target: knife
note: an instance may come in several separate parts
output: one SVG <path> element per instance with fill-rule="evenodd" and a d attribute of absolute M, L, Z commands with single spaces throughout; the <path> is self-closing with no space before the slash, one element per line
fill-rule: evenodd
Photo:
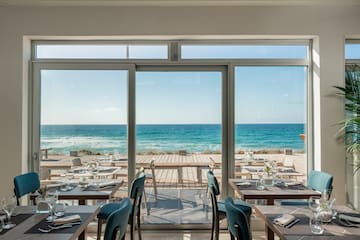
<path fill-rule="evenodd" d="M 295 219 L 294 221 L 285 226 L 285 228 L 289 229 L 290 228 L 296 224 L 296 223 L 300 222 L 300 219 Z"/>

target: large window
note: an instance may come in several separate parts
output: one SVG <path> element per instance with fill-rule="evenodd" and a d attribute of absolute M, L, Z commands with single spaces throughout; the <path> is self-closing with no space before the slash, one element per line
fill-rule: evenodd
<path fill-rule="evenodd" d="M 347 200 L 354 208 L 359 209 L 360 207 L 360 172 L 358 171 L 355 173 L 354 171 L 359 164 L 356 154 L 351 154 L 351 151 L 349 151 L 346 156 L 346 170 L 347 168 L 346 174 Z M 345 46 L 345 57 L 346 63 L 345 67 L 346 75 L 346 79 L 345 81 L 354 86 L 358 86 L 358 84 L 353 84 L 359 81 L 360 71 L 360 40 L 348 40 Z M 345 137 L 347 138 L 347 144 L 357 143 L 359 137 L 356 133 L 350 134 L 351 130 L 355 129 L 355 132 L 358 132 L 358 124 L 354 123 L 353 125 L 349 122 L 348 128 L 349 135 Z M 345 113 L 345 117 L 351 118 L 357 116 L 354 116 L 354 107 L 350 111 Z M 353 103 L 352 105 L 350 101 L 348 108 L 353 107 Z M 353 89 L 358 92 L 359 90 Z"/>
<path fill-rule="evenodd" d="M 33 126 L 31 133 L 31 151 L 28 156 L 34 156 L 33 168 L 40 166 L 42 179 L 59 180 L 68 176 L 66 172 L 76 164 L 85 164 L 94 162 L 98 165 L 119 168 L 111 177 L 124 180 L 125 188 L 139 170 L 144 170 L 148 176 L 145 187 L 147 197 L 145 223 L 174 224 L 209 223 L 211 219 L 206 192 L 207 180 L 206 173 L 209 169 L 213 170 L 220 183 L 221 196 L 230 195 L 227 181 L 228 177 L 257 178 L 246 166 L 257 160 L 261 162 L 274 161 L 287 172 L 279 175 L 286 178 L 306 179 L 308 160 L 313 155 L 308 153 L 307 143 L 311 135 L 311 114 L 308 107 L 311 103 L 307 89 L 311 82 L 309 71 L 310 59 L 309 42 L 301 40 L 185 41 L 41 41 L 33 43 L 33 79 L 31 83 L 33 102 L 29 111 Z M 127 191 L 121 188 L 119 195 L 126 195 Z"/>

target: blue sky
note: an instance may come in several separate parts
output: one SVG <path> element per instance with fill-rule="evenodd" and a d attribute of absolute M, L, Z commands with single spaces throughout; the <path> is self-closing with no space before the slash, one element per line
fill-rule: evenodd
<path fill-rule="evenodd" d="M 127 71 L 123 70 L 41 70 L 41 124 L 127 124 Z M 220 123 L 222 110 L 221 101 L 221 72 L 136 72 L 136 118 L 138 124 L 183 123 Z M 307 71 L 306 67 L 295 67 L 287 66 L 269 67 L 235 67 L 235 123 L 305 123 L 305 92 Z M 241 58 L 306 58 L 306 46 L 235 46 L 231 45 L 217 46 L 199 46 L 189 45 L 183 46 L 182 53 L 184 58 L 233 58 L 237 56 Z M 38 46 L 38 58 L 107 58 L 126 57 L 126 45 L 92 45 L 48 46 Z M 142 58 L 148 58 L 152 56 L 167 57 L 166 47 L 142 46 L 129 46 L 129 57 Z"/>
<path fill-rule="evenodd" d="M 127 99 L 126 95 L 127 87 L 127 72 L 123 70 L 42 70 L 41 105 L 41 124 L 124 124 L 127 120 Z M 171 123 L 221 123 L 221 73 L 217 72 L 137 72 L 136 77 L 136 89 L 137 123 L 142 124 Z M 235 71 L 235 117 L 236 123 L 303 123 L 305 116 L 305 93 L 306 71 L 305 67 L 237 67 Z"/>

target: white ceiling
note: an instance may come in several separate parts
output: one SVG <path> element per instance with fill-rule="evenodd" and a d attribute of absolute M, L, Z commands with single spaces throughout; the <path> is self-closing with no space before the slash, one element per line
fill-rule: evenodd
<path fill-rule="evenodd" d="M 360 0 L 0 0 L 0 6 L 278 6 L 282 5 L 287 6 L 294 6 L 333 5 L 360 5 Z"/>

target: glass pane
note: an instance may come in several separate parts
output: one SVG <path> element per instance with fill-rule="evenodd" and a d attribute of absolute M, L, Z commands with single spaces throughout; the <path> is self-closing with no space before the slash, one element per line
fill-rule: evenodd
<path fill-rule="evenodd" d="M 345 58 L 348 59 L 360 59 L 360 44 L 346 44 L 345 47 Z"/>
<path fill-rule="evenodd" d="M 182 59 L 243 59 L 247 58 L 254 59 L 305 59 L 307 56 L 307 46 L 283 45 L 269 46 L 271 45 L 182 45 L 181 48 Z"/>
<path fill-rule="evenodd" d="M 204 206 L 208 204 L 206 195 L 207 181 L 206 175 L 210 163 L 214 161 L 214 173 L 221 182 L 221 98 L 222 74 L 218 72 L 195 72 L 136 72 L 136 87 L 137 91 L 136 100 L 136 117 L 137 121 L 136 130 L 137 167 L 149 166 L 150 161 L 154 161 L 153 174 L 156 178 L 147 182 L 146 189 L 148 203 L 151 213 L 145 217 L 145 223 L 158 224 L 209 223 L 212 218 Z M 157 201 L 155 197 L 155 183 L 157 188 Z"/>
<path fill-rule="evenodd" d="M 126 59 L 126 45 L 49 45 L 43 44 L 45 45 L 36 45 L 36 57 L 41 59 L 42 58 L 47 58 L 70 59 Z"/>
<path fill-rule="evenodd" d="M 129 45 L 129 58 L 132 59 L 167 59 L 168 57 L 168 46 L 166 45 Z"/>
<path fill-rule="evenodd" d="M 299 181 L 306 181 L 307 172 L 305 147 L 306 103 L 306 94 L 307 68 L 298 66 L 292 67 L 275 67 L 271 66 L 265 67 L 235 67 L 235 156 L 236 176 L 241 177 L 258 178 L 258 171 L 264 172 L 264 164 L 270 163 L 274 163 L 274 170 L 278 177 L 286 179 L 295 179 Z"/>
<path fill-rule="evenodd" d="M 78 182 L 82 177 L 87 180 L 120 178 L 127 182 L 127 88 L 128 71 L 124 70 L 41 70 L 41 95 L 40 146 L 41 150 L 40 175 L 43 180 L 47 179 L 53 181 L 67 181 L 71 178 L 71 182 Z M 90 174 L 86 167 L 95 163 L 97 170 Z M 81 167 L 83 175 L 78 172 L 71 172 L 67 170 Z M 123 192 L 127 195 L 127 191 Z"/>

